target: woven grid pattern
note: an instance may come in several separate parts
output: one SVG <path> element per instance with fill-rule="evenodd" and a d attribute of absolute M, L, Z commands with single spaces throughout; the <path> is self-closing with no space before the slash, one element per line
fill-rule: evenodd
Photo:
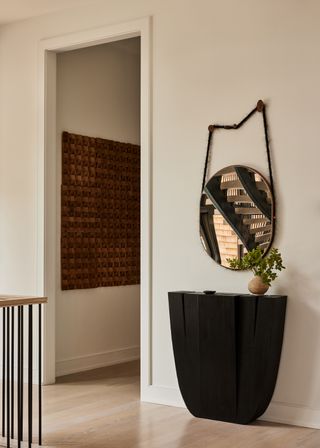
<path fill-rule="evenodd" d="M 61 198 L 61 288 L 65 290 L 91 288 L 107 286 L 131 285 L 140 283 L 140 146 L 62 132 L 62 175 Z"/>

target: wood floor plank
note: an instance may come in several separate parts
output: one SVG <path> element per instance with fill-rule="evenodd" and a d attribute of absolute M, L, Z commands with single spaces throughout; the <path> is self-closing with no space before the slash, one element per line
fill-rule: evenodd
<path fill-rule="evenodd" d="M 44 446 L 55 448 L 170 448 L 320 448 L 320 431 L 310 429 L 270 423 L 259 421 L 247 426 L 237 425 L 194 418 L 184 409 L 139 402 L 139 366 L 137 362 L 133 362 L 60 378 L 55 385 L 45 386 L 44 391 Z"/>

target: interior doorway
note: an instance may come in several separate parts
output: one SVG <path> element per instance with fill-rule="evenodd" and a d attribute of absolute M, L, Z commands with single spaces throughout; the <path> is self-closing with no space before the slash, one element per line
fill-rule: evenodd
<path fill-rule="evenodd" d="M 56 377 L 139 359 L 140 355 L 140 263 L 139 256 L 140 238 L 139 225 L 140 193 L 140 36 L 59 53 L 57 57 L 57 69 L 56 140 L 57 144 L 56 171 L 57 182 L 56 249 Z"/>
<path fill-rule="evenodd" d="M 150 168 L 151 152 L 150 106 L 150 20 L 147 18 L 118 25 L 110 26 L 68 35 L 46 40 L 41 43 L 39 62 L 39 102 L 40 106 L 39 129 L 38 205 L 38 291 L 48 296 L 49 302 L 44 319 L 44 383 L 49 384 L 55 382 L 57 365 L 56 346 L 64 344 L 63 339 L 56 338 L 56 322 L 59 311 L 56 301 L 59 273 L 57 269 L 58 256 L 57 225 L 58 204 L 57 193 L 57 175 L 59 168 L 56 162 L 56 154 L 58 125 L 57 116 L 57 54 L 87 48 L 118 41 L 124 43 L 126 39 L 140 38 L 140 86 L 140 111 L 141 179 L 141 249 L 140 328 L 141 378 L 142 394 L 151 384 L 150 350 L 151 342 L 150 297 L 151 285 L 151 202 Z M 100 364 L 99 358 L 102 352 L 97 352 L 91 358 L 92 366 Z M 78 362 L 82 355 L 76 355 L 72 369 L 78 370 Z M 104 361 L 106 365 L 111 363 L 110 359 Z M 126 356 L 125 349 L 122 354 Z M 66 367 L 61 364 L 59 368 Z"/>

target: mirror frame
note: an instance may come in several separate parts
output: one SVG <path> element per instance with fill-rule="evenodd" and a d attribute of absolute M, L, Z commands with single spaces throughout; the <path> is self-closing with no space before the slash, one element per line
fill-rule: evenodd
<path fill-rule="evenodd" d="M 275 212 L 275 200 L 274 193 L 269 182 L 264 175 L 263 175 L 257 170 L 253 168 L 246 165 L 235 164 L 233 165 L 229 165 L 219 170 L 211 176 L 207 182 L 206 182 L 201 195 L 200 201 L 199 226 L 201 243 L 203 248 L 209 257 L 219 265 L 232 271 L 237 271 L 234 269 L 221 263 L 220 252 L 217 256 L 218 260 L 213 257 L 208 251 L 205 246 L 203 242 L 203 232 L 202 215 L 205 211 L 201 211 L 205 204 L 202 202 L 207 198 L 211 199 L 205 190 L 208 184 L 213 181 L 215 177 L 224 171 L 236 168 L 244 168 L 260 176 L 262 180 L 266 185 L 269 191 L 271 199 L 271 211 L 270 215 L 271 231 L 271 237 L 268 246 L 264 251 L 263 256 L 266 256 L 271 248 L 275 235 L 275 225 L 276 221 Z M 210 234 L 213 240 L 212 248 L 214 249 L 215 245 L 219 247 L 213 223 L 213 232 Z M 239 237 L 238 231 L 228 222 L 229 225 L 234 232 Z M 206 222 L 206 228 L 210 227 L 210 222 Z M 220 210 L 216 206 L 212 204 L 214 208 Z M 255 202 L 254 200 L 251 202 Z"/>

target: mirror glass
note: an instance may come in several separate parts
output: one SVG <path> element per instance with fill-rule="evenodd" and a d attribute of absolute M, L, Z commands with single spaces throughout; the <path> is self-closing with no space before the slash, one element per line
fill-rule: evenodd
<path fill-rule="evenodd" d="M 228 258 L 240 258 L 250 250 L 259 247 L 266 253 L 271 246 L 274 228 L 274 202 L 270 186 L 263 176 L 253 169 L 239 165 L 235 165 L 223 169 L 216 173 L 206 184 L 201 198 L 200 211 L 200 235 L 202 243 L 206 251 L 217 263 L 229 268 Z"/>

